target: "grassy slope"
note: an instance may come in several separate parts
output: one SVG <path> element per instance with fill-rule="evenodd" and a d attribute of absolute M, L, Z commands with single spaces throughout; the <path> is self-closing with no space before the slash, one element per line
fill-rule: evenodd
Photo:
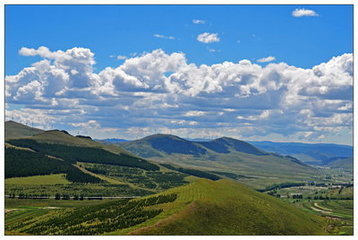
<path fill-rule="evenodd" d="M 324 234 L 325 223 L 324 219 L 305 212 L 279 200 L 270 196 L 256 192 L 247 187 L 233 181 L 227 180 L 212 181 L 208 180 L 200 180 L 190 184 L 169 190 L 160 194 L 178 193 L 178 198 L 173 202 L 160 205 L 164 210 L 161 214 L 139 225 L 119 231 L 110 233 L 113 234 L 158 235 L 156 234 L 173 235 L 228 235 L 232 234 L 243 235 L 250 235 L 254 234 L 258 235 L 295 234 L 305 235 L 316 234 Z"/>
<path fill-rule="evenodd" d="M 101 143 L 91 140 L 91 139 L 75 137 L 73 136 L 57 130 L 50 130 L 52 131 L 48 131 L 41 133 L 28 138 L 44 143 L 57 144 L 86 147 L 101 148 L 108 151 L 118 154 L 125 154 L 133 156 L 133 154 L 125 150 L 118 146 L 101 144 Z"/>
<path fill-rule="evenodd" d="M 51 175 L 44 175 L 25 177 L 18 177 L 5 179 L 5 185 L 9 184 L 32 185 L 37 185 L 50 184 L 48 185 L 55 184 L 68 184 L 72 183 L 70 182 L 65 178 L 65 174 L 53 174 Z"/>
<path fill-rule="evenodd" d="M 260 156 L 235 152 L 236 153 L 220 154 L 215 154 L 216 161 L 211 160 L 196 158 L 189 155 L 178 154 L 168 155 L 162 158 L 150 158 L 151 160 L 164 163 L 176 164 L 188 168 L 195 168 L 206 171 L 217 171 L 228 172 L 248 176 L 252 176 L 255 178 L 239 179 L 240 182 L 244 182 L 252 187 L 260 189 L 270 185 L 284 182 L 303 181 L 309 180 L 319 174 L 314 168 L 309 167 L 298 164 L 286 158 L 278 157 L 271 155 Z"/>
<path fill-rule="evenodd" d="M 295 203 L 296 206 L 301 208 L 307 212 L 321 216 L 323 216 L 329 219 L 329 224 L 328 229 L 331 234 L 340 235 L 353 235 L 353 225 L 354 227 L 353 218 L 353 200 L 314 200 L 309 201 L 304 199 L 299 201 Z"/>
<path fill-rule="evenodd" d="M 8 139 L 13 138 L 17 138 L 31 136 L 44 132 L 43 130 L 35 128 L 30 127 L 13 121 L 9 121 L 5 122 L 5 138 Z"/>

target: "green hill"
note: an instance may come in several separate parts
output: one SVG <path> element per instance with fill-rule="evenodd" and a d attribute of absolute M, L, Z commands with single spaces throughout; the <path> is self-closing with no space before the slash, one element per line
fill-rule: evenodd
<path fill-rule="evenodd" d="M 135 229 L 131 229 L 129 233 L 132 234 L 155 235 L 159 234 L 170 235 L 176 234 L 183 235 L 297 235 L 305 235 L 324 234 L 325 220 L 319 217 L 304 212 L 276 198 L 263 194 L 257 192 L 243 185 L 233 181 L 227 180 L 212 181 L 208 180 L 200 180 L 194 183 L 174 189 L 168 190 L 165 194 L 175 193 L 179 196 L 176 201 L 167 204 L 164 208 L 168 210 L 157 217 L 158 221 L 146 224 Z"/>
<path fill-rule="evenodd" d="M 202 179 L 187 185 L 170 189 L 162 193 L 132 200 L 120 200 L 72 209 L 66 208 L 44 211 L 40 213 L 32 212 L 32 217 L 16 215 L 16 212 L 7 214 L 6 223 L 6 230 L 15 234 L 56 235 L 74 235 L 78 234 L 101 235 L 123 235 L 127 234 L 142 235 L 314 235 L 325 234 L 326 223 L 325 219 L 311 214 L 288 204 L 280 200 L 262 193 L 257 192 L 236 182 L 228 180 L 211 181 Z M 22 224 L 16 224 L 20 218 Z M 17 217 L 17 221 L 12 220 Z"/>
<path fill-rule="evenodd" d="M 13 121 L 6 121 L 5 124 L 5 139 L 15 138 L 19 138 L 23 137 L 32 136 L 41 133 L 45 131 L 40 129 L 30 127 Z"/>
<path fill-rule="evenodd" d="M 211 141 L 205 142 L 200 142 L 196 143 L 199 144 L 215 152 L 220 153 L 229 153 L 233 151 L 256 155 L 267 155 L 269 154 L 261 150 L 246 142 L 235 139 L 233 138 L 223 137 Z"/>
<path fill-rule="evenodd" d="M 222 176 L 245 176 L 249 177 L 242 180 L 254 187 L 262 187 L 281 182 L 304 181 L 318 173 L 316 169 L 301 162 L 293 157 L 274 154 L 265 152 L 246 142 L 231 138 L 225 137 L 206 142 L 189 141 L 172 135 L 157 134 L 135 141 L 118 143 L 118 145 L 135 154 L 162 163 L 176 164 L 186 168 L 196 168 L 200 170 L 216 172 L 223 172 Z M 237 180 L 237 177 L 232 178 Z"/>
<path fill-rule="evenodd" d="M 256 155 L 268 155 L 268 154 L 258 149 L 252 145 L 243 141 L 231 138 L 225 137 L 219 138 L 211 141 L 205 142 L 198 142 L 186 140 L 181 138 L 177 136 L 164 134 L 155 134 L 138 140 L 126 142 L 121 142 L 117 144 L 134 153 L 143 157 L 158 157 L 166 155 L 176 154 L 180 154 L 191 155 L 197 157 L 208 154 L 213 153 L 229 153 L 233 151 Z"/>
<path fill-rule="evenodd" d="M 198 144 L 191 142 L 173 135 L 159 134 L 155 134 L 141 139 L 129 142 L 124 142 L 116 144 L 122 147 L 131 152 L 143 157 L 164 157 L 165 155 L 178 154 L 186 154 L 196 156 L 207 153 L 207 149 L 204 148 Z"/>
<path fill-rule="evenodd" d="M 90 147 L 95 148 L 99 148 L 112 152 L 116 154 L 122 154 L 129 155 L 133 156 L 133 154 L 129 152 L 118 146 L 102 144 L 96 141 L 94 141 L 90 138 L 86 138 L 81 136 L 76 137 L 63 130 L 62 131 L 58 130 L 51 130 L 49 131 L 44 131 L 39 134 L 37 134 L 27 138 L 35 141 L 41 143 L 54 144 L 58 144 L 67 146 Z"/>

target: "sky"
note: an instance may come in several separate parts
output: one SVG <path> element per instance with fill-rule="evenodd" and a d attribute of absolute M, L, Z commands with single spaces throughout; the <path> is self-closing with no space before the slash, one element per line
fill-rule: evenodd
<path fill-rule="evenodd" d="M 225 136 L 254 141 L 322 142 L 352 145 L 353 35 L 353 8 L 349 5 L 194 5 L 190 6 L 136 5 L 79 6 L 73 5 L 5 5 L 5 71 L 6 119 L 46 129 L 65 129 L 74 134 L 89 135 L 95 138 L 117 138 L 134 139 L 157 133 L 166 133 L 188 138 L 213 138 Z"/>

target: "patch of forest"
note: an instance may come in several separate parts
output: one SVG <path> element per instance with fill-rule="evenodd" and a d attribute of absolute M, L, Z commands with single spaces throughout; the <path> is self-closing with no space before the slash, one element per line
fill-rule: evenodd
<path fill-rule="evenodd" d="M 134 167 L 152 171 L 159 170 L 158 166 L 147 161 L 146 160 L 137 158 L 129 155 L 121 154 L 120 155 L 109 152 L 103 149 L 97 148 L 75 146 L 71 146 L 58 144 L 53 144 L 38 142 L 31 139 L 15 139 L 7 141 L 11 144 L 16 146 L 30 148 L 38 152 L 50 155 L 61 158 L 66 161 L 71 163 L 82 162 L 87 162 L 107 164 Z"/>
<path fill-rule="evenodd" d="M 103 181 L 98 178 L 85 173 L 74 167 L 71 163 L 59 160 L 54 159 L 47 156 L 43 153 L 24 150 L 13 148 L 5 148 L 5 178 L 18 177 L 22 177 L 38 175 L 42 175 L 62 173 L 66 173 L 66 179 L 72 182 L 81 183 L 99 183 Z"/>

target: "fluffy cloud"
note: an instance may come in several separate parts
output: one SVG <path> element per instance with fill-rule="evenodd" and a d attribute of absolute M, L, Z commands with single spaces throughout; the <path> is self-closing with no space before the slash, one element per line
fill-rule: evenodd
<path fill-rule="evenodd" d="M 40 100 L 47 104 L 49 103 L 43 99 L 44 97 L 48 99 L 52 97 L 64 96 L 66 92 L 75 89 L 81 89 L 82 92 L 85 88 L 92 88 L 98 86 L 98 76 L 93 73 L 94 55 L 89 49 L 81 48 L 73 48 L 66 51 L 60 51 L 51 52 L 47 47 L 40 47 L 36 49 L 22 47 L 19 52 L 21 55 L 28 56 L 35 56 L 37 55 L 45 59 L 39 62 L 34 63 L 31 67 L 25 68 L 17 75 L 6 77 L 6 93 L 7 97 L 17 101 L 20 103 L 27 102 L 31 99 Z"/>
<path fill-rule="evenodd" d="M 208 44 L 208 43 L 219 42 L 220 40 L 220 38 L 219 38 L 217 33 L 210 33 L 206 32 L 201 34 L 200 33 L 197 37 L 197 40 L 200 42 Z"/>
<path fill-rule="evenodd" d="M 303 9 L 296 9 L 292 12 L 292 16 L 296 17 L 311 16 L 320 16 L 313 10 L 305 9 L 301 8 Z"/>
<path fill-rule="evenodd" d="M 316 141 L 320 136 L 333 137 L 337 134 L 334 128 L 346 133 L 352 130 L 353 54 L 343 54 L 309 69 L 304 69 L 282 63 L 271 63 L 266 66 L 261 66 L 248 60 L 242 60 L 236 63 L 226 62 L 210 65 L 198 65 L 188 62 L 183 52 L 167 53 L 160 49 L 129 58 L 116 68 L 108 67 L 97 73 L 93 72 L 94 55 L 89 49 L 75 48 L 64 51 L 51 51 L 44 46 L 37 49 L 23 48 L 18 52 L 25 56 L 40 56 L 44 59 L 25 68 L 16 75 L 6 76 L 6 102 L 11 105 L 24 104 L 27 111 L 10 110 L 14 113 L 32 118 L 35 114 L 29 116 L 29 111 L 45 111 L 51 121 L 56 122 L 60 121 L 75 129 L 86 129 L 87 133 L 100 134 L 99 128 L 107 129 L 106 136 L 110 134 L 110 128 L 117 134 L 127 134 L 125 129 L 148 128 L 150 133 L 154 129 L 182 129 L 178 131 L 192 136 L 199 133 L 206 136 L 214 132 L 235 137 L 268 136 L 273 133 L 277 136 L 294 136 L 298 139 L 305 137 Z"/>

